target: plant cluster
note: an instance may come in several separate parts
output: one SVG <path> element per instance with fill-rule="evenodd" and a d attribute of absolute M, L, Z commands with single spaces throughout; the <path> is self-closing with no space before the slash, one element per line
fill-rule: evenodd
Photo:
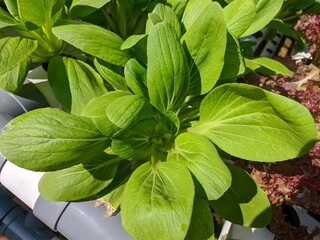
<path fill-rule="evenodd" d="M 320 57 L 320 37 L 319 33 L 320 29 L 320 14 L 306 14 L 302 16 L 301 16 L 297 22 L 297 23 L 294 28 L 297 31 L 299 31 L 309 44 L 308 48 L 313 57 L 313 61 L 316 65 L 319 63 Z"/>
<path fill-rule="evenodd" d="M 121 210 L 122 223 L 127 232 L 137 239 L 207 239 L 214 236 L 212 210 L 226 219 L 245 226 L 262 227 L 270 222 L 272 213 L 270 203 L 265 193 L 245 171 L 235 165 L 226 163 L 221 156 L 229 155 L 248 160 L 262 162 L 278 162 L 305 155 L 316 141 L 316 130 L 312 116 L 307 109 L 295 101 L 251 85 L 235 83 L 233 79 L 253 70 L 264 72 L 268 71 L 290 75 L 291 71 L 273 59 L 244 57 L 239 39 L 252 34 L 267 25 L 283 5 L 283 0 L 258 1 L 248 0 L 235 0 L 223 7 L 217 1 L 205 0 L 173 1 L 158 3 L 148 15 L 145 33 L 121 37 L 114 32 L 92 23 L 77 19 L 59 20 L 51 28 L 53 36 L 86 55 L 85 61 L 65 53 L 51 58 L 48 67 L 48 79 L 55 95 L 63 109 L 43 108 L 26 113 L 9 122 L 0 137 L 0 150 L 8 160 L 21 167 L 35 171 L 46 171 L 39 183 L 40 194 L 50 201 L 68 201 L 98 198 Z M 123 9 L 125 1 L 112 1 L 123 5 L 116 9 Z M 38 21 L 39 15 L 34 15 L 30 22 Z M 72 1 L 71 7 L 77 5 L 78 1 Z M 57 1 L 45 0 L 51 3 Z"/>

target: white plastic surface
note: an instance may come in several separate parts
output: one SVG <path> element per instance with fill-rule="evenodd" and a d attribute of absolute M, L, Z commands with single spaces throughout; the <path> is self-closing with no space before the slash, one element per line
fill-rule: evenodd
<path fill-rule="evenodd" d="M 41 93 L 47 101 L 49 103 L 50 107 L 61 108 L 60 104 L 56 99 L 51 89 L 51 87 L 48 81 L 47 73 L 43 68 L 42 66 L 39 66 L 29 72 L 27 77 L 26 80 L 34 84 L 36 87 Z"/>
<path fill-rule="evenodd" d="M 230 223 L 230 222 L 226 221 L 222 230 L 219 240 L 226 239 L 248 240 L 273 240 L 274 238 L 274 234 L 266 228 L 254 228 L 244 227 L 240 225 Z"/>
<path fill-rule="evenodd" d="M 40 195 L 38 189 L 38 183 L 43 174 L 43 173 L 39 172 L 35 172 L 21 168 L 8 161 L 7 161 L 4 166 L 2 170 L 1 169 L 0 180 L 1 184 L 14 194 L 17 197 L 22 201 L 29 207 L 33 209 L 36 201 Z"/>

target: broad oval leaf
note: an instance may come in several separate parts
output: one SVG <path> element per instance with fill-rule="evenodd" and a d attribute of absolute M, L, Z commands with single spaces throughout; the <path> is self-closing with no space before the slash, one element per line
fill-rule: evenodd
<path fill-rule="evenodd" d="M 108 105 L 106 112 L 109 120 L 117 126 L 121 128 L 126 128 L 136 123 L 140 120 L 153 117 L 153 109 L 150 103 L 146 99 L 136 95 L 129 95 L 118 98 Z"/>
<path fill-rule="evenodd" d="M 18 4 L 17 1 L 19 0 L 3 0 L 3 1 L 5 4 L 8 11 L 17 21 L 21 22 L 21 21 L 18 8 Z"/>
<path fill-rule="evenodd" d="M 278 13 L 281 9 L 284 0 L 255 0 L 256 6 L 256 13 L 255 17 L 250 26 L 241 36 L 242 37 L 248 36 L 251 35 L 260 30 L 268 24 Z"/>
<path fill-rule="evenodd" d="M 93 196 L 109 185 L 112 181 L 116 173 L 118 165 L 118 162 L 122 160 L 118 157 L 109 155 L 102 153 L 80 164 L 67 168 L 51 172 L 46 172 L 42 177 L 39 183 L 39 191 L 42 196 L 49 201 L 68 201 L 79 200 Z"/>
<path fill-rule="evenodd" d="M 156 124 L 155 120 L 151 119 L 147 119 L 139 122 L 132 127 L 132 128 L 117 132 L 113 137 L 111 147 L 114 153 L 123 158 L 134 161 L 144 160 L 146 158 L 151 155 L 152 139 L 155 134 L 155 128 Z"/>
<path fill-rule="evenodd" d="M 255 227 L 255 228 L 267 226 L 270 222 L 272 218 L 272 209 L 270 203 L 266 194 L 245 171 L 235 166 L 228 164 L 228 166 L 232 174 L 232 184 L 229 190 L 219 199 L 214 201 L 210 201 L 210 205 L 214 208 L 215 211 L 221 215 L 221 217 L 234 223 L 237 224 L 249 227 Z"/>
<path fill-rule="evenodd" d="M 209 200 L 213 200 L 217 199 L 223 195 L 231 185 L 231 175 L 227 167 L 220 157 L 216 149 L 212 143 L 206 137 L 191 133 L 181 133 L 176 139 L 174 148 L 169 152 L 168 157 L 168 161 L 177 161 L 181 163 L 186 166 L 189 170 L 199 182 L 202 186 Z"/>
<path fill-rule="evenodd" d="M 252 23 L 255 17 L 256 13 L 256 8 L 255 3 L 251 0 L 234 0 L 226 6 L 223 10 L 225 17 L 227 25 L 228 30 L 237 38 L 239 38 L 249 27 Z"/>
<path fill-rule="evenodd" d="M 37 46 L 37 41 L 31 39 L 18 37 L 8 37 L 0 39 L 0 64 L 1 68 L 0 71 L 0 75 L 2 75 L 14 69 L 20 65 L 22 63 L 26 62 L 26 61 L 32 53 L 36 50 Z"/>
<path fill-rule="evenodd" d="M 121 47 L 121 50 L 129 49 L 134 47 L 135 46 L 143 39 L 147 38 L 148 35 L 146 34 L 141 34 L 139 35 L 132 35 L 127 38 L 123 43 Z"/>
<path fill-rule="evenodd" d="M 211 4 L 207 5 L 200 15 L 183 36 L 181 40 L 185 46 L 188 53 L 189 53 L 190 83 L 189 92 L 193 95 L 198 95 L 207 93 L 213 88 L 219 78 L 224 65 L 224 57 L 226 48 L 227 36 L 226 24 L 224 18 L 224 14 L 219 4 L 213 1 Z"/>
<path fill-rule="evenodd" d="M 170 110 L 175 111 L 180 107 L 183 102 L 187 92 L 189 83 L 189 77 L 184 53 L 182 47 L 175 31 L 169 23 L 163 22 L 154 26 L 149 34 L 147 49 L 148 59 L 147 82 L 151 104 L 163 113 L 164 113 Z"/>
<path fill-rule="evenodd" d="M 200 106 L 200 121 L 197 125 L 189 129 L 190 131 L 207 136 L 211 141 L 224 151 L 234 156 L 249 160 L 266 162 L 281 161 L 297 157 L 307 153 L 310 148 L 314 145 L 316 137 L 316 131 L 314 121 L 308 110 L 300 104 L 290 99 L 267 91 L 254 86 L 243 84 L 225 84 L 216 88 L 205 97 Z"/>
<path fill-rule="evenodd" d="M 171 8 L 172 8 L 179 19 L 181 19 L 186 6 L 189 1 L 190 0 L 167 0 L 167 3 L 170 4 Z"/>
<path fill-rule="evenodd" d="M 144 97 L 148 98 L 147 80 L 147 71 L 136 59 L 133 59 L 129 60 L 125 67 L 124 71 L 125 75 L 125 79 L 127 83 L 127 84 L 134 94 Z"/>
<path fill-rule="evenodd" d="M 28 112 L 14 119 L 6 125 L 0 137 L 0 150 L 3 155 L 12 162 L 17 165 L 24 168 L 36 171 L 49 171 L 61 169 L 72 166 L 91 158 L 108 147 L 111 142 L 109 138 L 101 134 L 91 119 L 77 116 L 66 113 L 58 109 L 48 108 L 43 108 Z"/>
<path fill-rule="evenodd" d="M 158 162 L 157 168 L 152 168 L 149 163 L 145 163 L 134 171 L 126 185 L 123 195 L 121 206 L 122 223 L 127 232 L 132 235 L 135 239 L 157 239 L 170 240 L 175 239 L 179 240 L 185 238 L 191 219 L 194 195 L 194 187 L 191 175 L 188 170 L 184 166 L 177 162 Z"/>
<path fill-rule="evenodd" d="M 101 59 L 107 62 L 117 65 L 124 66 L 131 57 L 128 51 L 120 49 L 123 41 L 119 36 L 112 32 L 108 30 L 98 26 L 92 24 L 75 22 L 73 21 L 61 21 L 62 25 L 57 26 L 53 28 L 53 33 L 59 38 L 63 40 L 85 52 Z"/>
<path fill-rule="evenodd" d="M 100 75 L 89 65 L 81 61 L 72 58 L 64 57 L 59 56 L 51 60 L 49 65 L 48 72 L 49 81 L 53 91 L 58 100 L 62 105 L 65 110 L 69 111 L 73 114 L 77 115 L 81 115 L 84 108 L 88 103 L 92 99 L 99 96 L 103 95 L 107 90 L 104 86 L 103 81 Z"/>

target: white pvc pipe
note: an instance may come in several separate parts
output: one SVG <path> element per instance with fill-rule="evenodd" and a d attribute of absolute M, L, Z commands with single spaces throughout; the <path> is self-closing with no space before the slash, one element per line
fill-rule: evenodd
<path fill-rule="evenodd" d="M 44 173 L 40 172 L 35 172 L 21 168 L 8 161 L 7 161 L 1 171 L 0 180 L 1 184 L 11 192 L 29 207 L 33 209 L 36 201 L 40 195 L 38 189 L 38 183 L 40 179 Z"/>
<path fill-rule="evenodd" d="M 61 108 L 61 104 L 58 102 L 51 89 L 51 87 L 48 81 L 48 79 L 47 72 L 43 69 L 42 65 L 37 67 L 31 70 L 26 78 L 26 80 L 34 84 L 34 85 L 41 93 L 47 101 L 48 102 L 50 107 L 59 108 Z"/>

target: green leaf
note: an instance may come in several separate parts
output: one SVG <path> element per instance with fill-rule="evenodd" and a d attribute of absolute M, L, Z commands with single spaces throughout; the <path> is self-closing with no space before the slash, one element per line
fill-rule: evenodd
<path fill-rule="evenodd" d="M 111 147 L 114 153 L 123 158 L 134 161 L 144 160 L 146 158 L 151 155 L 151 149 L 152 143 L 151 139 L 155 136 L 155 128 L 156 124 L 153 119 L 147 119 L 139 122 L 130 128 L 123 131 L 117 132 L 113 137 Z"/>
<path fill-rule="evenodd" d="M 285 66 L 281 63 L 271 58 L 259 57 L 260 58 L 250 59 L 245 59 L 246 64 L 248 64 L 251 66 L 255 64 L 257 64 L 260 66 L 256 69 L 255 69 L 257 72 L 264 73 L 269 75 L 274 74 L 280 74 L 288 76 L 292 76 L 293 72 L 291 71 Z"/>
<path fill-rule="evenodd" d="M 222 9 L 218 3 L 212 2 L 211 4 L 207 5 L 200 15 L 184 35 L 181 40 L 185 46 L 191 58 L 189 63 L 190 73 L 190 94 L 196 94 L 194 95 L 205 94 L 211 90 L 218 80 L 224 65 L 224 56 L 226 48 L 227 36 L 226 26 Z"/>
<path fill-rule="evenodd" d="M 153 110 L 151 105 L 146 99 L 136 95 L 129 95 L 125 96 L 115 99 L 107 108 L 107 116 L 110 120 L 113 123 L 117 126 L 121 128 L 126 128 L 136 123 L 140 120 L 153 117 Z"/>
<path fill-rule="evenodd" d="M 147 79 L 147 71 L 144 67 L 140 65 L 138 61 L 134 59 L 130 59 L 132 60 L 129 60 L 125 67 L 124 71 L 125 73 L 125 79 L 127 84 L 134 94 L 140 96 L 147 98 L 148 98 L 148 90 L 146 85 Z"/>
<path fill-rule="evenodd" d="M 0 138 L 0 150 L 3 155 L 12 162 L 17 165 L 24 168 L 36 171 L 52 171 L 69 167 L 84 161 L 93 157 L 98 153 L 110 146 L 110 139 L 100 133 L 91 119 L 72 115 L 64 112 L 58 109 L 44 108 L 31 111 L 17 117 L 6 125 Z"/>
<path fill-rule="evenodd" d="M 70 14 L 71 16 L 84 17 L 91 14 L 92 13 L 101 8 L 106 4 L 112 0 L 73 0 L 70 9 Z"/>
<path fill-rule="evenodd" d="M 254 86 L 243 84 L 224 84 L 216 88 L 205 97 L 200 106 L 200 122 L 196 125 L 188 130 L 206 136 L 223 151 L 232 155 L 243 159 L 268 162 L 285 160 L 298 157 L 306 153 L 314 144 L 316 137 L 316 131 L 313 118 L 307 109 L 300 104 L 287 98 L 267 91 Z"/>
<path fill-rule="evenodd" d="M 212 213 L 207 200 L 206 200 L 195 198 L 194 201 L 192 217 L 190 226 L 186 237 L 185 240 L 214 240 L 214 222 Z"/>
<path fill-rule="evenodd" d="M 241 36 L 242 37 L 248 36 L 251 35 L 260 30 L 268 24 L 278 13 L 281 9 L 283 2 L 283 0 L 255 0 L 256 6 L 256 13 L 255 17 L 250 26 Z"/>
<path fill-rule="evenodd" d="M 131 57 L 129 52 L 120 49 L 123 41 L 119 36 L 112 32 L 108 30 L 98 26 L 91 24 L 75 22 L 76 21 L 61 21 L 62 25 L 57 26 L 53 28 L 53 33 L 59 38 L 78 48 L 86 53 L 90 54 L 112 64 L 124 66 Z"/>
<path fill-rule="evenodd" d="M 199 21 L 198 18 L 201 17 L 202 13 L 208 6 L 212 4 L 212 1 L 210 0 L 204 0 L 200 1 L 196 0 L 189 0 L 187 4 L 182 18 L 182 22 L 186 30 L 188 31 L 193 24 L 197 21 Z"/>
<path fill-rule="evenodd" d="M 245 72 L 245 63 L 242 55 L 241 48 L 239 42 L 231 33 L 227 32 L 227 47 L 225 52 L 224 61 L 224 66 L 220 76 L 220 79 L 232 79 L 237 77 Z"/>
<path fill-rule="evenodd" d="M 0 39 L 0 75 L 2 75 L 17 68 L 21 63 L 25 63 L 26 61 L 32 53 L 36 50 L 37 46 L 37 41 L 25 38 L 17 37 L 8 37 Z"/>
<path fill-rule="evenodd" d="M 9 13 L 18 21 L 21 22 L 21 21 L 18 8 L 18 4 L 17 1 L 19 0 L 4 0 L 4 1 Z"/>
<path fill-rule="evenodd" d="M 268 25 L 269 28 L 272 28 L 276 30 L 289 37 L 296 39 L 298 39 L 297 33 L 291 28 L 287 25 L 280 19 L 273 19 Z"/>
<path fill-rule="evenodd" d="M 14 26 L 19 24 L 20 23 L 13 18 L 13 17 L 4 10 L 1 7 L 0 9 L 0 29 L 11 26 Z"/>
<path fill-rule="evenodd" d="M 147 38 L 148 35 L 146 34 L 141 34 L 139 35 L 132 35 L 127 38 L 123 43 L 121 47 L 121 50 L 129 49 L 136 45 L 139 41 L 145 38 Z"/>
<path fill-rule="evenodd" d="M 113 134 L 119 130 L 119 128 L 112 123 L 108 118 L 106 112 L 107 107 L 116 99 L 121 97 L 130 95 L 130 93 L 129 92 L 121 91 L 112 91 L 114 92 L 109 92 L 99 97 L 97 97 L 91 100 L 84 109 L 82 113 L 82 117 L 83 116 L 91 118 L 96 125 L 97 127 L 105 136 L 112 137 Z"/>
<path fill-rule="evenodd" d="M 151 168 L 150 163 L 145 163 L 134 171 L 126 185 L 123 195 L 123 200 L 121 204 L 121 211 L 122 223 L 127 232 L 132 235 L 135 239 L 163 239 L 161 240 L 183 239 L 186 235 L 191 219 L 194 194 L 194 187 L 191 175 L 184 166 L 176 162 L 159 162 L 156 168 Z"/>
<path fill-rule="evenodd" d="M 157 15 L 156 16 L 160 18 L 158 19 L 162 22 L 166 22 L 170 24 L 175 30 L 178 37 L 179 38 L 181 38 L 181 27 L 180 22 L 173 9 L 170 7 L 166 5 L 159 3 L 161 4 L 157 4 L 152 13 Z M 150 18 L 147 22 L 147 31 L 148 33 L 151 29 L 151 25 L 154 25 L 150 22 Z"/>
<path fill-rule="evenodd" d="M 57 12 L 53 12 L 55 5 L 59 3 L 59 1 L 53 0 L 44 0 L 40 1 L 36 0 L 17 0 L 20 17 L 21 19 L 29 29 L 34 29 L 42 26 L 46 23 L 51 23 L 52 16 Z M 62 7 L 61 3 L 59 7 Z M 61 9 L 55 9 L 57 11 Z"/>
<path fill-rule="evenodd" d="M 46 172 L 42 177 L 39 183 L 39 189 L 41 196 L 42 196 L 49 201 L 68 201 L 79 200 L 93 196 L 99 192 L 111 183 L 116 173 L 119 161 L 119 157 L 109 155 L 102 153 L 87 161 L 71 167 L 51 172 Z"/>
<path fill-rule="evenodd" d="M 128 88 L 126 84 L 126 82 L 123 76 L 123 70 L 118 66 L 113 65 L 109 63 L 105 62 L 100 59 L 95 58 L 94 60 L 94 64 L 97 70 L 106 81 L 116 90 L 128 90 Z"/>
<path fill-rule="evenodd" d="M 254 20 L 256 13 L 256 8 L 255 3 L 251 0 L 234 0 L 226 6 L 223 10 L 225 17 L 228 29 L 237 39 L 247 30 Z"/>
<path fill-rule="evenodd" d="M 26 79 L 26 77 L 30 68 L 30 64 L 31 65 L 29 60 L 24 60 L 26 61 L 21 63 L 11 70 L 1 75 L 0 76 L 0 88 L 4 89 L 6 91 L 11 92 L 15 92 L 19 90 L 23 85 Z"/>
<path fill-rule="evenodd" d="M 179 40 L 175 31 L 171 25 L 165 22 L 163 22 L 156 25 L 151 31 L 148 38 L 147 54 L 148 54 L 147 84 L 148 86 L 150 101 L 157 109 L 164 113 L 170 110 L 175 111 L 179 108 L 184 101 L 188 88 L 189 78 L 183 50 Z"/>
<path fill-rule="evenodd" d="M 217 199 L 223 195 L 231 185 L 231 175 L 227 167 L 220 157 L 216 149 L 212 143 L 207 138 L 200 135 L 195 134 L 191 133 L 181 133 L 176 139 L 174 148 L 169 152 L 168 157 L 168 161 L 177 161 L 181 163 L 186 166 L 193 175 L 200 183 L 205 191 L 208 199 L 211 200 Z"/>
<path fill-rule="evenodd" d="M 53 91 L 57 99 L 62 105 L 65 110 L 69 111 L 73 114 L 77 115 L 81 115 L 84 108 L 90 100 L 96 97 L 103 95 L 107 91 L 104 86 L 103 81 L 100 75 L 89 65 L 79 60 L 71 58 L 58 56 L 50 61 L 48 71 L 49 81 Z"/>
<path fill-rule="evenodd" d="M 229 164 L 228 166 L 232 174 L 232 185 L 228 191 L 220 198 L 214 201 L 210 201 L 210 205 L 214 208 L 215 211 L 221 215 L 221 217 L 234 223 L 245 226 L 258 228 L 259 227 L 264 227 L 270 223 L 272 216 L 272 209 L 266 194 L 245 171 L 235 166 Z"/>
<path fill-rule="evenodd" d="M 176 15 L 179 18 L 177 19 L 181 19 L 184 11 L 188 2 L 190 1 L 188 0 L 167 0 L 167 2 L 171 7 L 174 11 Z"/>
<path fill-rule="evenodd" d="M 119 208 L 122 201 L 124 189 L 125 189 L 125 184 L 122 185 L 112 191 L 101 198 L 98 200 L 102 200 L 100 201 L 105 202 L 112 206 L 112 208 L 117 209 Z"/>

